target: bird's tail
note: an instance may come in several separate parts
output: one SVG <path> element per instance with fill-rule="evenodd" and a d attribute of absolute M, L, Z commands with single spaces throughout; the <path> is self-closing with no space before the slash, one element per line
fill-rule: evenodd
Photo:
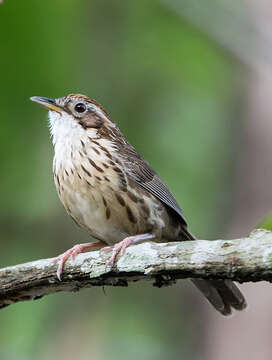
<path fill-rule="evenodd" d="M 245 309 L 247 305 L 246 301 L 242 293 L 232 280 L 213 280 L 195 279 L 191 279 L 194 284 L 201 292 L 216 310 L 225 316 L 232 314 L 232 309 L 241 310 Z M 188 240 L 195 240 L 195 238 L 187 229 L 183 229 L 183 236 Z"/>
<path fill-rule="evenodd" d="M 243 295 L 237 286 L 230 280 L 211 280 L 195 279 L 191 279 L 194 284 L 202 293 L 206 298 L 218 312 L 225 316 L 232 314 L 232 308 L 238 310 L 242 310 L 246 308 L 247 304 L 245 299 Z"/>

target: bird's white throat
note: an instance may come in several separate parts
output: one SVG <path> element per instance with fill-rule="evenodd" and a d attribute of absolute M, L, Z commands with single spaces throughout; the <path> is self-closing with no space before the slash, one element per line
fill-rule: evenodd
<path fill-rule="evenodd" d="M 90 129 L 87 134 L 85 129 L 79 124 L 77 122 L 73 116 L 66 113 L 67 112 L 58 113 L 53 111 L 49 111 L 49 122 L 50 134 L 51 134 L 55 152 L 54 161 L 54 165 L 57 169 L 66 163 L 71 161 L 71 152 L 81 148 L 81 141 L 84 141 L 88 136 L 95 139 L 97 135 L 97 129 Z"/>
<path fill-rule="evenodd" d="M 72 115 L 70 115 L 64 111 L 60 113 L 53 111 L 49 111 L 49 126 L 50 132 L 54 146 L 55 146 L 59 143 L 63 143 L 69 141 L 69 142 L 79 138 L 84 135 L 85 130 L 77 123 Z"/>

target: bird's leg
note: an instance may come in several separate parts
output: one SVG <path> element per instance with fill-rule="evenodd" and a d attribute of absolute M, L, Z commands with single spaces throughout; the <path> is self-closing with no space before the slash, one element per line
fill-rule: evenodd
<path fill-rule="evenodd" d="M 81 244 L 78 244 L 69 249 L 65 252 L 54 258 L 53 261 L 54 264 L 58 263 L 57 274 L 58 279 L 61 281 L 61 275 L 63 270 L 63 266 L 70 256 L 74 259 L 76 255 L 83 252 L 84 250 L 96 248 L 105 246 L 106 243 L 102 241 L 96 241 L 98 242 L 93 242 Z"/>
<path fill-rule="evenodd" d="M 121 252 L 121 255 L 123 255 L 127 247 L 131 245 L 131 244 L 135 244 L 145 240 L 154 238 L 155 236 L 154 234 L 146 233 L 147 234 L 143 234 L 131 236 L 127 237 L 113 246 L 110 246 L 102 248 L 102 251 L 106 251 L 111 249 L 114 251 L 113 252 L 109 260 L 106 265 L 107 266 L 111 266 L 113 265 L 118 254 Z"/>

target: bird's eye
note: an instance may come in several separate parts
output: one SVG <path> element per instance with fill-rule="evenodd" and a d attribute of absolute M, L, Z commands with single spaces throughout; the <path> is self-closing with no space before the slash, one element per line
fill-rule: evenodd
<path fill-rule="evenodd" d="M 86 110 L 86 105 L 83 103 L 77 103 L 74 108 L 76 112 L 81 113 L 85 112 Z"/>

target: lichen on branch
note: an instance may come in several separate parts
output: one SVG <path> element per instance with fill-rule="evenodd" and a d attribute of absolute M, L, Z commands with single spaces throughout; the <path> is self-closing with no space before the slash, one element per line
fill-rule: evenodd
<path fill-rule="evenodd" d="M 105 267 L 112 251 L 106 252 L 95 251 L 77 255 L 75 259 L 68 260 L 65 266 L 61 283 L 56 276 L 56 265 L 52 264 L 52 259 L 45 259 L 0 269 L 0 308 L 21 301 L 38 299 L 49 294 L 61 291 L 74 291 L 93 286 L 128 286 L 128 283 L 141 280 L 148 280 L 156 286 L 170 285 L 182 278 L 222 279 L 231 279 L 238 282 L 261 281 L 272 281 L 272 232 L 264 230 L 255 230 L 249 237 L 232 240 L 201 240 L 181 242 L 162 243 L 148 242 L 128 247 L 124 255 L 120 256 L 112 268 Z"/>

